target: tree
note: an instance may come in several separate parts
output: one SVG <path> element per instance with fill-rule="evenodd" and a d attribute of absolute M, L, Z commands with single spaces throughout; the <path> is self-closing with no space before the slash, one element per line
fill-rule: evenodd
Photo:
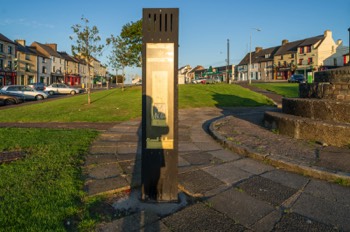
<path fill-rule="evenodd" d="M 125 69 L 127 67 L 141 67 L 142 59 L 141 60 L 142 40 L 142 20 L 135 22 L 131 22 L 124 25 L 119 36 L 110 35 L 112 36 L 107 39 L 107 45 L 112 45 L 112 49 L 111 53 L 108 57 L 109 61 L 109 65 L 116 70 L 122 70 L 123 79 L 122 85 L 122 89 L 124 89 Z"/>
<path fill-rule="evenodd" d="M 88 100 L 88 104 L 92 103 L 91 102 L 91 95 L 90 97 L 91 89 L 91 84 L 90 65 L 94 57 L 102 55 L 102 50 L 104 47 L 104 45 L 100 44 L 101 39 L 99 35 L 99 29 L 95 26 L 89 27 L 89 20 L 83 16 L 81 19 L 84 25 L 76 24 L 71 27 L 76 35 L 76 37 L 70 36 L 70 39 L 73 40 L 75 39 L 75 45 L 71 45 L 72 52 L 74 56 L 78 55 L 86 61 L 88 68 L 88 82 L 87 86 Z"/>

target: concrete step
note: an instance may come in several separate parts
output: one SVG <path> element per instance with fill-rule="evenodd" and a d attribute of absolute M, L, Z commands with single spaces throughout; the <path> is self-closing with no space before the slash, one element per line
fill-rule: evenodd
<path fill-rule="evenodd" d="M 331 121 L 350 123 L 350 102 L 330 100 L 311 99 L 293 98 L 282 98 L 282 113 L 289 114 L 297 116 L 306 117 L 311 119 Z"/>
<path fill-rule="evenodd" d="M 264 119 L 266 128 L 277 130 L 278 133 L 286 135 L 293 137 L 297 139 L 302 139 L 317 142 L 324 144 L 341 147 L 350 145 L 350 123 L 342 123 L 329 121 L 317 120 L 298 116 L 275 112 L 266 112 Z"/>

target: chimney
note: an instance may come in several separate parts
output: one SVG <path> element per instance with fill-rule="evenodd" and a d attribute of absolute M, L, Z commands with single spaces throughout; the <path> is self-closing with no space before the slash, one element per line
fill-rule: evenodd
<path fill-rule="evenodd" d="M 45 44 L 50 47 L 54 50 L 57 51 L 57 44 L 54 43 L 50 44 Z"/>
<path fill-rule="evenodd" d="M 17 39 L 19 40 L 15 40 L 15 42 L 23 46 L 26 46 L 26 41 L 23 39 Z"/>
<path fill-rule="evenodd" d="M 262 49 L 262 47 L 256 47 L 255 49 L 255 53 L 257 53 L 261 51 Z"/>
<path fill-rule="evenodd" d="M 326 30 L 324 33 L 324 37 L 332 37 L 332 32 L 330 30 Z"/>
<path fill-rule="evenodd" d="M 342 45 L 343 41 L 340 39 L 338 39 L 336 43 L 338 46 Z"/>
<path fill-rule="evenodd" d="M 282 41 L 282 46 L 288 43 L 289 43 L 289 41 L 285 39 L 283 40 Z"/>

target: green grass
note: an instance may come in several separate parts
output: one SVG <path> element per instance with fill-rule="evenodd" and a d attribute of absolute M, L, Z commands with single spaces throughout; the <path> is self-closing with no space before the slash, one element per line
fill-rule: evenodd
<path fill-rule="evenodd" d="M 298 88 L 299 84 L 297 83 L 254 83 L 252 85 L 262 89 L 268 90 L 272 92 L 274 92 L 285 97 L 293 98 L 298 97 Z"/>
<path fill-rule="evenodd" d="M 0 231 L 65 231 L 64 223 L 66 219 L 73 218 L 80 214 L 83 207 L 81 199 L 84 195 L 83 188 L 83 181 L 81 177 L 81 170 L 84 154 L 86 154 L 91 141 L 97 136 L 97 132 L 89 130 L 68 130 L 34 129 L 0 128 L 0 151 L 22 151 L 26 153 L 26 158 L 7 164 L 0 165 Z"/>
<path fill-rule="evenodd" d="M 77 96 L 51 101 L 42 101 L 42 103 L 0 110 L 0 122 L 105 122 L 124 121 L 141 116 L 141 87 L 132 87 L 125 90 L 115 89 L 96 92 L 91 94 L 92 103 L 88 106 L 87 101 L 87 94 L 82 94 Z M 179 85 L 179 108 L 205 107 L 258 106 L 271 104 L 270 100 L 264 96 L 235 85 L 217 84 L 219 85 Z"/>
<path fill-rule="evenodd" d="M 205 107 L 231 107 L 246 106 L 250 107 L 255 106 L 269 105 L 272 104 L 270 100 L 264 96 L 260 94 L 251 91 L 234 84 L 230 85 L 225 84 L 205 85 L 179 85 L 179 107 L 182 108 Z"/>

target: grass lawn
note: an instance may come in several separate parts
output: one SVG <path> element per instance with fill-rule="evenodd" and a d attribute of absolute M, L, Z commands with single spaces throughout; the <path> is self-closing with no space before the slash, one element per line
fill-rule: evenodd
<path fill-rule="evenodd" d="M 73 218 L 82 213 L 83 209 L 82 199 L 84 195 L 83 188 L 83 181 L 81 177 L 81 170 L 84 154 L 86 154 L 91 141 L 97 136 L 97 132 L 89 130 L 64 130 L 42 129 L 0 128 L 0 151 L 20 151 L 26 154 L 25 158 L 8 164 L 4 164 L 0 165 L 0 231 L 65 231 L 64 223 L 66 219 Z"/>
<path fill-rule="evenodd" d="M 0 122 L 103 122 L 124 121 L 141 116 L 141 87 L 132 87 L 122 91 L 119 89 L 114 89 L 96 92 L 91 94 L 92 104 L 87 105 L 87 94 L 51 101 L 43 101 L 39 104 L 35 104 L 7 109 L 0 110 Z M 263 96 L 236 85 L 217 84 L 215 85 L 179 85 L 179 108 L 204 107 L 256 106 L 271 104 L 270 100 Z"/>
<path fill-rule="evenodd" d="M 299 84 L 297 83 L 254 83 L 252 85 L 262 89 L 268 90 L 276 93 L 285 97 L 288 97 L 293 98 L 298 97 L 298 90 Z"/>

